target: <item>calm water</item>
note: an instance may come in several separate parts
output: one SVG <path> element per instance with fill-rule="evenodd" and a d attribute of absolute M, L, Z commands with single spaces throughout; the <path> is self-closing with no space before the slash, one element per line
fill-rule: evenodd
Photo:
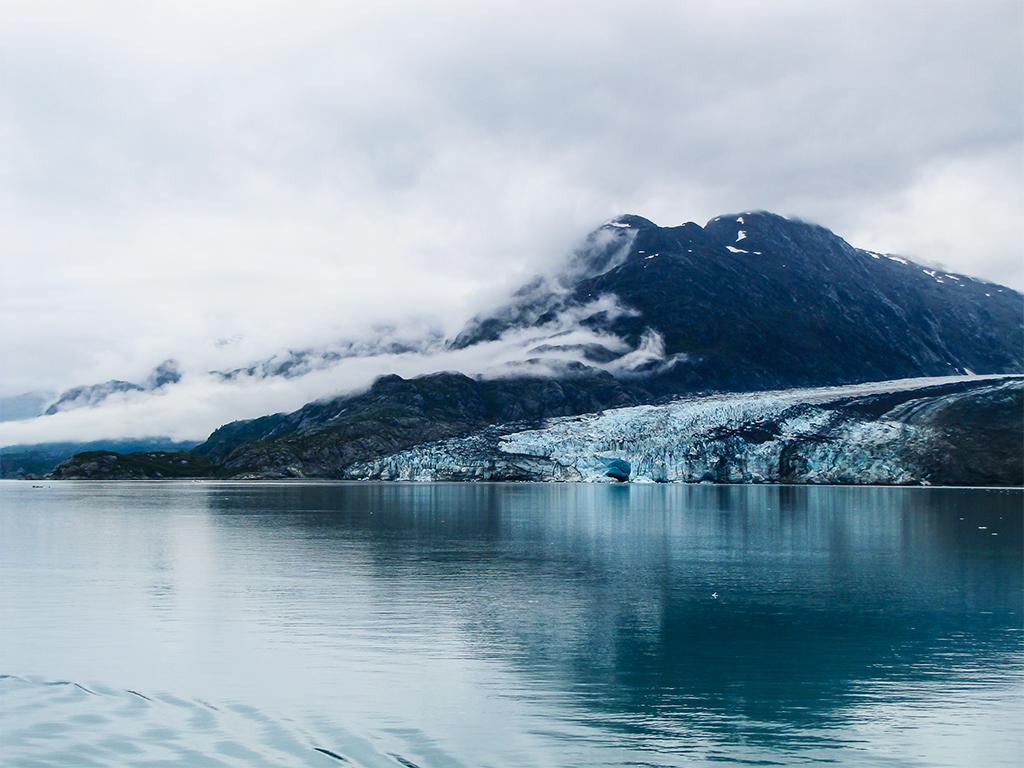
<path fill-rule="evenodd" d="M 1022 629 L 1022 494 L 1015 491 L 698 486 L 165 484 L 15 483 L 0 483 L 0 766 L 325 766 L 544 766 L 780 764 L 900 766 L 1006 766 L 1019 764 L 1024 716 L 1024 633 Z"/>

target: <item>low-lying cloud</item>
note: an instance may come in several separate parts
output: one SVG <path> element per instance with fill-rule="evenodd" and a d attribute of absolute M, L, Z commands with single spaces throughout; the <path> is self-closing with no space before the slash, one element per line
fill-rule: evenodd
<path fill-rule="evenodd" d="M 644 335 L 636 349 L 618 337 L 588 328 L 580 321 L 599 314 L 610 319 L 634 312 L 610 295 L 602 295 L 585 304 L 560 311 L 543 326 L 511 329 L 495 340 L 482 342 L 460 349 L 428 343 L 423 350 L 397 353 L 358 354 L 293 377 L 263 375 L 258 367 L 256 373 L 240 372 L 228 379 L 218 372 L 187 371 L 180 381 L 155 390 L 118 392 L 107 396 L 100 404 L 18 421 L 0 422 L 0 445 L 164 436 L 179 440 L 201 440 L 225 422 L 297 409 L 309 401 L 366 389 L 378 376 L 395 373 L 405 377 L 440 371 L 456 371 L 487 378 L 526 375 L 559 375 L 576 362 L 617 374 L 629 373 L 642 365 L 665 361 L 663 340 L 654 332 Z M 595 344 L 618 356 L 607 363 L 587 360 L 583 350 Z"/>

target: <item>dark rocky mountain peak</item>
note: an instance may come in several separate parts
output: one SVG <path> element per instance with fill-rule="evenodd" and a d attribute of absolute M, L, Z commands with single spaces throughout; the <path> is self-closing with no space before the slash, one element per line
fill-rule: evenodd
<path fill-rule="evenodd" d="M 62 392 L 44 411 L 44 415 L 53 415 L 59 412 L 96 406 L 116 394 L 159 390 L 166 386 L 177 383 L 182 377 L 177 361 L 170 358 L 161 363 L 153 370 L 142 384 L 123 380 L 112 379 L 98 384 L 76 386 Z"/>
<path fill-rule="evenodd" d="M 97 405 L 112 395 L 122 393 L 135 391 L 140 392 L 145 390 L 142 386 L 128 381 L 112 379 L 98 384 L 77 386 L 62 392 L 58 397 L 45 411 L 45 415 L 53 415 L 59 412 Z"/>
<path fill-rule="evenodd" d="M 963 275 L 943 272 L 898 256 L 857 249 L 823 226 L 762 211 L 718 215 L 702 226 L 692 222 L 664 228 L 633 214 L 619 217 L 598 228 L 570 260 L 561 291 L 542 293 L 543 285 L 533 285 L 527 303 L 516 297 L 506 306 L 473 320 L 455 340 L 455 346 L 466 346 L 573 311 L 580 312 L 583 327 L 619 338 L 634 348 L 655 337 L 669 365 L 658 368 L 654 389 L 668 393 L 708 389 L 749 390 L 967 373 L 1006 373 L 1024 371 L 1024 298 L 1016 291 Z M 614 314 L 583 311 L 599 297 L 610 297 L 630 311 Z"/>
<path fill-rule="evenodd" d="M 605 223 L 601 228 L 622 229 L 656 229 L 657 225 L 653 222 L 641 216 L 634 214 L 623 214 Z"/>
<path fill-rule="evenodd" d="M 182 376 L 178 362 L 172 358 L 164 361 L 156 367 L 147 379 L 145 386 L 146 389 L 159 389 L 165 386 L 179 382 Z"/>

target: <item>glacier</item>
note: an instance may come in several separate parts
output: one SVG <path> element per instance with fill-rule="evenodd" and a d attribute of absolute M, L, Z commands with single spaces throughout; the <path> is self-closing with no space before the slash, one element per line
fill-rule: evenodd
<path fill-rule="evenodd" d="M 862 484 L 1015 484 L 1014 456 L 1020 455 L 1019 443 L 1014 448 L 1024 401 L 1024 377 L 993 375 L 920 378 L 842 386 L 697 396 L 570 417 L 553 418 L 539 425 L 505 424 L 466 437 L 442 439 L 348 467 L 345 473 L 351 479 L 414 480 L 505 480 L 617 482 L 607 474 L 613 461 L 629 462 L 631 482 L 805 483 Z"/>

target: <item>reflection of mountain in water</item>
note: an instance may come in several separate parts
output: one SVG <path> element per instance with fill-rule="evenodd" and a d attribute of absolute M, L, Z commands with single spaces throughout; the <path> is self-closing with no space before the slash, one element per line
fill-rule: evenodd
<path fill-rule="evenodd" d="M 220 515 L 246 514 L 246 524 L 272 537 L 280 524 L 305 531 L 288 535 L 289 558 L 322 568 L 342 541 L 364 553 L 383 604 L 395 590 L 416 589 L 417 601 L 444 623 L 453 622 L 471 652 L 512 665 L 545 707 L 557 702 L 587 722 L 639 743 L 656 735 L 666 750 L 685 752 L 693 738 L 778 748 L 821 747 L 832 738 L 817 729 L 849 726 L 852 709 L 877 701 L 897 702 L 930 684 L 941 683 L 943 697 L 969 690 L 986 674 L 993 684 L 1022 673 L 1019 605 L 1022 596 L 1020 494 L 946 490 L 704 486 L 641 487 L 484 485 L 426 485 L 282 486 L 211 495 L 211 508 Z"/>
<path fill-rule="evenodd" d="M 0 689 L 0 761 L 14 765 L 104 763 L 170 761 L 191 765 L 331 764 L 326 750 L 358 766 L 468 766 L 609 765 L 708 766 L 719 761 L 894 766 L 1015 766 L 1018 756 L 1023 675 L 1021 491 L 904 488 L 482 484 L 388 484 L 60 483 L 0 484 L 0 560 L 3 564 Z"/>

